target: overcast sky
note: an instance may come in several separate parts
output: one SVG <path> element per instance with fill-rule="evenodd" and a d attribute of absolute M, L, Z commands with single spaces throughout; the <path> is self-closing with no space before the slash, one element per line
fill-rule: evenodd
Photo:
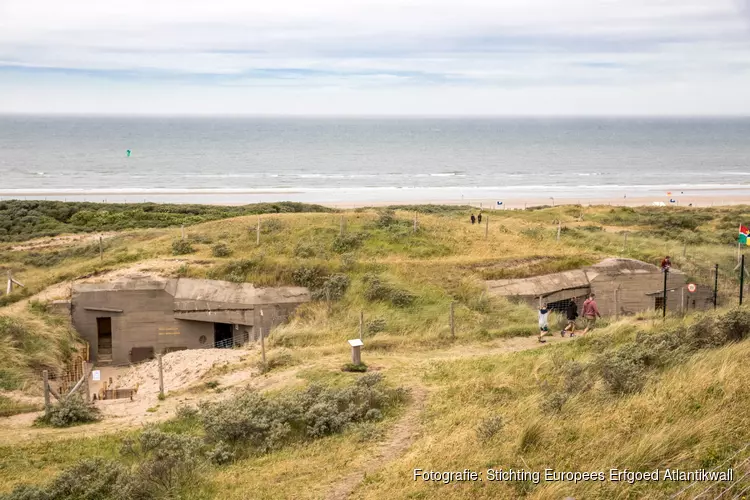
<path fill-rule="evenodd" d="M 267 0 L 0 0 L 0 112 L 70 113 L 231 114 L 608 115 L 750 115 L 750 17 L 747 0 Z"/>

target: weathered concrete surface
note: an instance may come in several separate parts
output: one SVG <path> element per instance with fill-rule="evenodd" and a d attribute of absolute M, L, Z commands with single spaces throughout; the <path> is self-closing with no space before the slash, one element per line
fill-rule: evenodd
<path fill-rule="evenodd" d="M 599 309 L 602 315 L 632 314 L 655 308 L 663 293 L 664 275 L 659 267 L 648 263 L 632 259 L 611 258 L 583 269 L 522 279 L 487 281 L 488 293 L 499 296 L 520 298 L 532 305 L 537 305 L 540 298 L 548 303 L 579 298 L 589 293 L 595 293 Z M 686 287 L 687 277 L 682 271 L 672 268 L 667 277 L 667 309 L 671 311 L 679 311 L 687 309 L 706 309 L 712 305 L 709 287 L 701 286 L 694 295 L 682 290 Z"/>
<path fill-rule="evenodd" d="M 117 364 L 130 362 L 130 351 L 136 347 L 153 347 L 155 353 L 177 348 L 202 348 L 214 346 L 215 339 L 214 323 L 232 324 L 232 336 L 235 342 L 243 342 L 250 338 L 258 339 L 261 329 L 266 336 L 271 327 L 284 321 L 299 304 L 310 300 L 309 290 L 299 287 L 257 288 L 250 284 L 239 284 L 214 280 L 172 279 L 147 277 L 123 280 L 105 283 L 76 283 L 72 287 L 71 312 L 74 326 L 91 345 L 92 360 L 96 360 L 99 348 L 97 318 L 112 318 L 112 362 Z"/>

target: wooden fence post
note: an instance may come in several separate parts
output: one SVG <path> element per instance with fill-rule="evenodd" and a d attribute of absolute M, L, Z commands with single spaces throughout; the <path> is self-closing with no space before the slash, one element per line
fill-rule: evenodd
<path fill-rule="evenodd" d="M 261 219 L 259 214 L 257 219 L 256 238 L 256 245 L 260 246 L 260 233 Z"/>
<path fill-rule="evenodd" d="M 683 248 L 682 257 L 685 258 L 686 256 L 687 247 L 687 243 L 685 241 Z"/>
<path fill-rule="evenodd" d="M 561 233 L 561 221 L 559 220 L 558 219 L 557 237 L 557 241 L 561 240 L 560 239 Z"/>
<path fill-rule="evenodd" d="M 265 345 L 263 328 L 261 327 L 259 328 L 261 344 L 262 358 L 262 362 L 265 367 L 266 361 L 266 356 Z"/>
<path fill-rule="evenodd" d="M 43 370 L 42 375 L 43 375 L 44 397 L 44 401 L 45 415 L 48 415 L 50 410 L 50 394 L 49 379 L 49 375 L 48 370 Z"/>
<path fill-rule="evenodd" d="M 99 239 L 99 245 L 100 261 L 103 261 L 103 244 L 102 237 L 100 234 Z"/>
<path fill-rule="evenodd" d="M 159 395 L 160 397 L 164 397 L 164 385 L 163 374 L 162 355 L 158 353 L 157 358 L 158 362 L 159 382 Z"/>
<path fill-rule="evenodd" d="M 451 301 L 450 306 L 450 324 L 451 338 L 455 340 L 455 326 L 454 307 L 454 303 L 455 302 Z"/>
<path fill-rule="evenodd" d="M 417 220 L 418 214 L 417 210 L 416 212 L 415 210 L 414 215 L 413 228 L 413 232 L 415 233 L 417 232 L 418 222 L 418 218 Z"/>
<path fill-rule="evenodd" d="M 487 214 L 485 217 L 485 239 L 488 239 L 488 233 L 489 217 Z"/>
<path fill-rule="evenodd" d="M 82 373 L 84 378 L 83 389 L 85 392 L 85 401 L 90 403 L 90 390 L 87 369 L 87 362 L 83 359 L 81 363 L 82 369 Z"/>

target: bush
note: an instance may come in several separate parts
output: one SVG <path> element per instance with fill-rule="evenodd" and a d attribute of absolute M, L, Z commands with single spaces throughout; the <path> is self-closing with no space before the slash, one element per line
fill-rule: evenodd
<path fill-rule="evenodd" d="M 319 247 L 312 242 L 299 241 L 296 245 L 293 253 L 295 257 L 302 258 L 309 258 L 316 257 L 322 251 Z"/>
<path fill-rule="evenodd" d="M 172 242 L 172 255 L 183 255 L 190 254 L 196 251 L 188 240 L 177 239 Z"/>
<path fill-rule="evenodd" d="M 282 221 L 278 219 L 272 218 L 267 219 L 261 219 L 261 234 L 270 234 L 281 231 L 285 227 Z"/>
<path fill-rule="evenodd" d="M 476 430 L 477 439 L 484 441 L 490 440 L 493 437 L 503 428 L 504 424 L 503 418 L 499 415 L 494 415 L 494 416 L 484 419 L 479 425 Z"/>
<path fill-rule="evenodd" d="M 366 372 L 368 368 L 366 364 L 362 362 L 358 364 L 350 363 L 345 364 L 342 368 L 342 371 L 349 372 L 357 372 L 362 373 Z"/>
<path fill-rule="evenodd" d="M 82 398 L 76 395 L 63 399 L 63 401 L 51 407 L 48 413 L 37 418 L 34 424 L 41 425 L 48 425 L 54 427 L 68 427 L 80 424 L 95 422 L 101 419 L 101 415 L 100 410 L 91 404 L 84 402 Z"/>
<path fill-rule="evenodd" d="M 235 458 L 235 454 L 229 446 L 226 443 L 219 441 L 213 449 L 209 451 L 207 455 L 209 460 L 213 463 L 217 465 L 225 465 L 233 462 Z"/>
<path fill-rule="evenodd" d="M 319 288 L 312 293 L 312 300 L 328 300 L 337 301 L 342 299 L 350 284 L 350 279 L 344 274 L 335 274 L 327 277 Z"/>
<path fill-rule="evenodd" d="M 259 267 L 261 262 L 259 258 L 257 259 L 244 259 L 234 260 L 213 269 L 209 273 L 209 277 L 212 279 L 224 279 L 236 283 L 242 283 L 246 281 L 249 272 Z"/>
<path fill-rule="evenodd" d="M 219 258 L 226 257 L 230 256 L 232 254 L 232 250 L 224 243 L 216 243 L 212 248 L 212 255 Z"/>
<path fill-rule="evenodd" d="M 257 452 L 266 452 L 280 447 L 289 442 L 313 439 L 340 432 L 352 424 L 381 418 L 384 410 L 403 402 L 404 392 L 398 389 L 389 389 L 381 387 L 382 378 L 379 374 L 363 375 L 355 384 L 341 388 L 328 388 L 318 385 L 312 385 L 305 390 L 273 397 L 248 389 L 232 399 L 216 403 L 203 403 L 200 408 L 200 417 L 208 440 L 216 443 L 223 442 L 229 445 Z"/>
<path fill-rule="evenodd" d="M 382 282 L 380 278 L 375 275 L 369 274 L 364 276 L 363 280 L 365 284 L 365 288 L 364 295 L 367 300 L 372 301 L 386 301 L 397 307 L 407 307 L 413 304 L 416 297 L 408 291 L 396 288 L 389 284 Z"/>
<path fill-rule="evenodd" d="M 350 252 L 358 248 L 362 245 L 365 236 L 361 234 L 351 234 L 347 233 L 343 235 L 337 235 L 334 239 L 332 246 L 332 250 L 337 253 L 343 253 Z"/>
<path fill-rule="evenodd" d="M 201 464 L 202 444 L 200 439 L 192 436 L 163 432 L 154 428 L 148 428 L 136 439 L 126 439 L 121 450 L 122 455 L 135 459 L 138 463 L 129 485 L 135 498 L 150 498 L 170 493 L 191 482 Z"/>
<path fill-rule="evenodd" d="M 320 266 L 301 266 L 294 270 L 292 274 L 292 280 L 295 285 L 309 288 L 309 289 L 314 290 L 319 289 L 324 283 L 326 279 L 326 270 Z"/>
<path fill-rule="evenodd" d="M 376 221 L 376 226 L 380 228 L 388 228 L 393 225 L 398 223 L 394 210 L 387 208 L 380 211 L 378 215 L 378 219 Z"/>
<path fill-rule="evenodd" d="M 366 323 L 366 329 L 369 335 L 373 335 L 377 333 L 385 331 L 387 327 L 387 323 L 385 319 L 381 318 L 376 318 L 372 320 L 367 322 Z"/>

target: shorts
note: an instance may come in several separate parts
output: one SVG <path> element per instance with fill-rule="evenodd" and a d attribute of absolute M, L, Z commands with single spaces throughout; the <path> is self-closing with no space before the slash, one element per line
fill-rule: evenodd
<path fill-rule="evenodd" d="M 595 317 L 587 317 L 585 318 L 586 328 L 591 329 L 593 329 L 595 327 L 597 318 Z"/>
<path fill-rule="evenodd" d="M 567 322 L 566 328 L 569 327 L 573 329 L 575 329 L 576 325 L 576 320 L 572 320 L 570 318 Z"/>
<path fill-rule="evenodd" d="M 548 326 L 542 326 L 541 328 L 540 326 L 540 331 L 544 332 L 548 332 L 549 330 Z"/>

